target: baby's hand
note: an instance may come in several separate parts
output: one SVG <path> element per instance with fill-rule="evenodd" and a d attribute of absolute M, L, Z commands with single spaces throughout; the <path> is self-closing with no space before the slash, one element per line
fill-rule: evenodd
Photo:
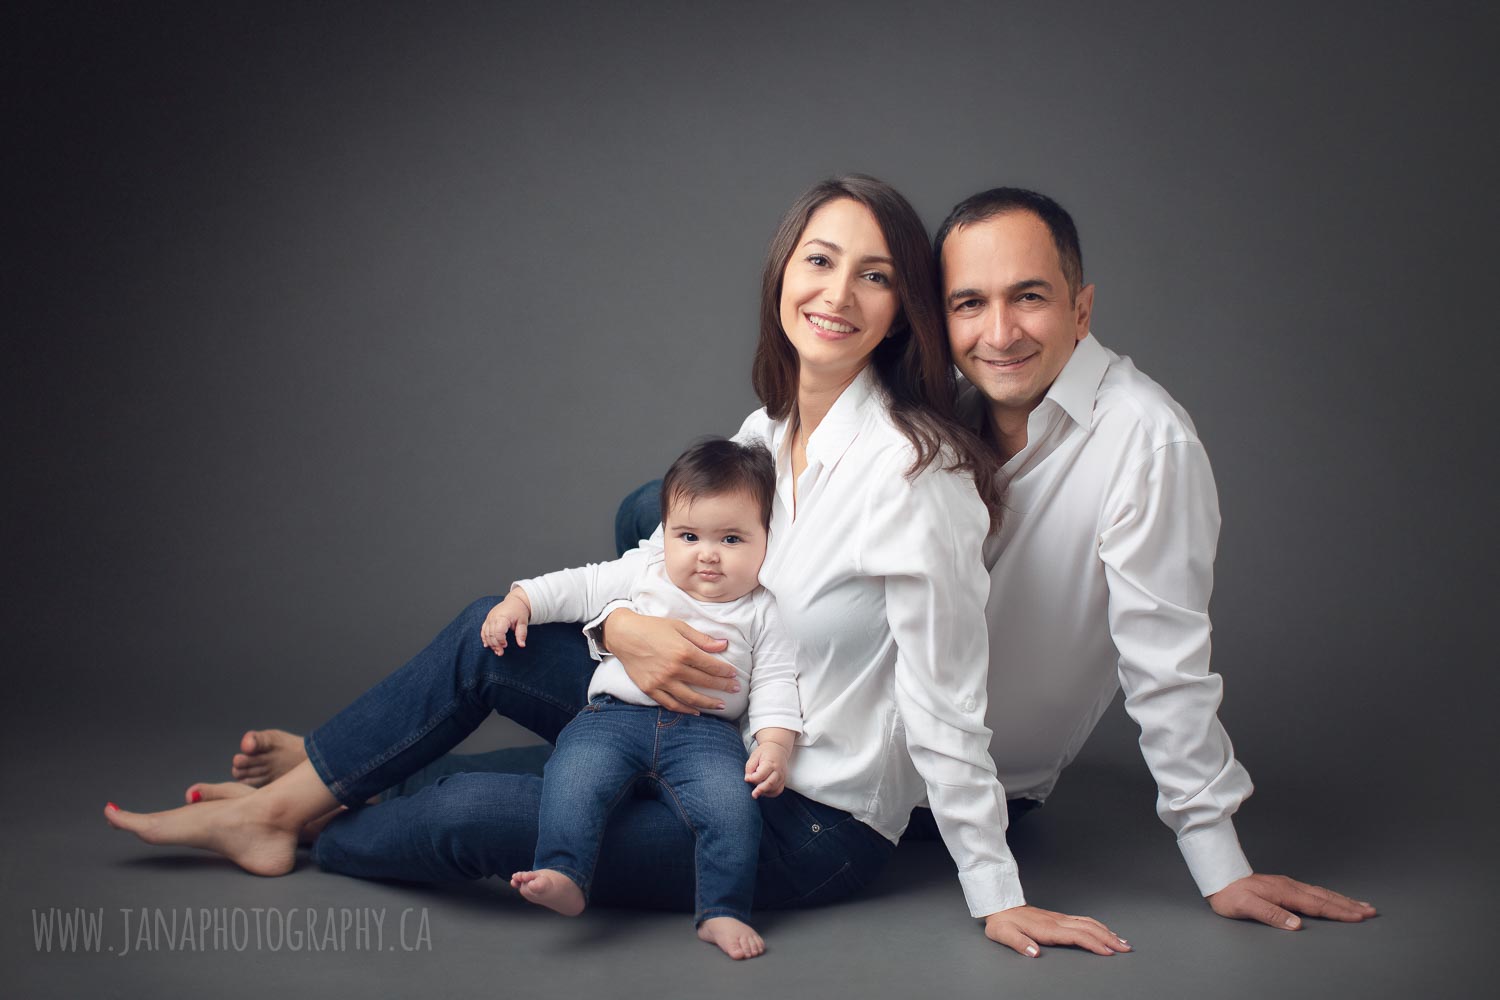
<path fill-rule="evenodd" d="M 516 588 L 490 611 L 481 629 L 482 644 L 501 657 L 507 645 L 507 633 L 514 629 L 517 645 L 525 647 L 531 609 L 523 590 Z"/>
<path fill-rule="evenodd" d="M 784 790 L 790 754 L 790 747 L 777 742 L 761 741 L 750 756 L 746 766 L 745 781 L 755 785 L 752 791 L 753 798 L 778 796 Z"/>

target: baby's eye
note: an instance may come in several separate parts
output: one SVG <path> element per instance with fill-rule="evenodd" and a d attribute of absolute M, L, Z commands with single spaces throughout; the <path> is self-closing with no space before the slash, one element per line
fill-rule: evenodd
<path fill-rule="evenodd" d="M 682 532 L 679 537 L 682 541 L 689 542 L 695 542 L 698 540 L 698 536 L 694 533 L 690 532 Z"/>
<path fill-rule="evenodd" d="M 725 544 L 734 545 L 739 543 L 743 540 L 740 536 L 731 534 L 724 537 L 723 541 Z"/>

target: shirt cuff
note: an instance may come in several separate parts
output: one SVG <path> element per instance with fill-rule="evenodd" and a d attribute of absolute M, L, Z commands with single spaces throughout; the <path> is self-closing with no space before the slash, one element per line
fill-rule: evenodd
<path fill-rule="evenodd" d="M 959 871 L 958 876 L 972 917 L 983 917 L 1007 909 L 1025 904 L 1018 871 L 1014 864 L 993 864 Z"/>
<path fill-rule="evenodd" d="M 1201 894 L 1206 897 L 1224 888 L 1233 882 L 1254 873 L 1239 843 L 1232 818 L 1225 818 L 1220 822 L 1178 839 L 1178 846 Z"/>
<path fill-rule="evenodd" d="M 747 719 L 748 734 L 752 737 L 763 729 L 773 727 L 789 730 L 799 735 L 803 732 L 802 719 L 797 715 L 766 713 L 752 716 Z"/>
<path fill-rule="evenodd" d="M 583 627 L 583 633 L 586 638 L 591 657 L 597 661 L 602 660 L 607 653 L 604 644 L 604 622 L 614 611 L 623 608 L 632 608 L 630 600 L 620 599 L 608 603 L 598 616 L 586 623 Z"/>

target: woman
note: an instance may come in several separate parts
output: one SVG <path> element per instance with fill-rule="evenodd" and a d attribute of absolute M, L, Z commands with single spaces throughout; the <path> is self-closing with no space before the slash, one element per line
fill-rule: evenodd
<path fill-rule="evenodd" d="M 755 899 L 759 908 L 813 905 L 847 896 L 877 874 L 925 793 L 958 869 L 972 915 L 985 917 L 987 936 L 1033 956 L 1039 943 L 1077 944 L 1104 955 L 1129 949 L 1100 923 L 1026 907 L 1005 838 L 1005 800 L 989 757 L 984 717 L 987 661 L 981 545 L 998 509 L 992 455 L 954 419 L 951 376 L 927 235 L 911 205 L 881 181 L 855 176 L 821 183 L 802 196 L 785 217 L 767 254 L 754 385 L 766 408 L 748 417 L 738 438 L 764 440 L 779 462 L 770 547 L 761 576 L 801 646 L 799 686 L 805 722 L 783 796 L 762 802 L 764 830 Z M 496 710 L 551 741 L 581 707 L 593 663 L 575 626 L 540 626 L 501 660 L 481 645 L 480 625 L 498 597 L 472 604 L 417 656 L 307 738 L 307 760 L 252 794 L 144 816 L 106 807 L 107 820 L 152 842 L 206 847 L 261 875 L 291 870 L 299 829 L 343 806 L 312 847 L 320 866 L 350 875 L 428 881 L 503 875 L 530 867 L 540 783 L 534 775 L 453 774 L 414 794 L 367 807 L 363 802 L 449 750 Z M 639 906 L 691 908 L 692 838 L 670 807 L 648 796 L 622 802 L 606 835 L 593 899 Z M 642 618 L 622 609 L 605 620 L 602 637 L 640 687 L 674 710 L 699 697 L 681 684 L 675 662 L 702 655 L 679 623 Z"/>

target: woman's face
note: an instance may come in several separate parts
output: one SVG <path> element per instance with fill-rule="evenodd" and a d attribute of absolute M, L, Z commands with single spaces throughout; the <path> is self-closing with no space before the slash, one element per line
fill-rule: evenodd
<path fill-rule="evenodd" d="M 799 357 L 801 375 L 848 382 L 867 364 L 872 352 L 888 334 L 901 306 L 895 283 L 895 268 L 886 241 L 873 214 L 858 202 L 843 197 L 824 204 L 813 213 L 796 244 L 784 270 L 780 306 L 780 323 Z"/>

